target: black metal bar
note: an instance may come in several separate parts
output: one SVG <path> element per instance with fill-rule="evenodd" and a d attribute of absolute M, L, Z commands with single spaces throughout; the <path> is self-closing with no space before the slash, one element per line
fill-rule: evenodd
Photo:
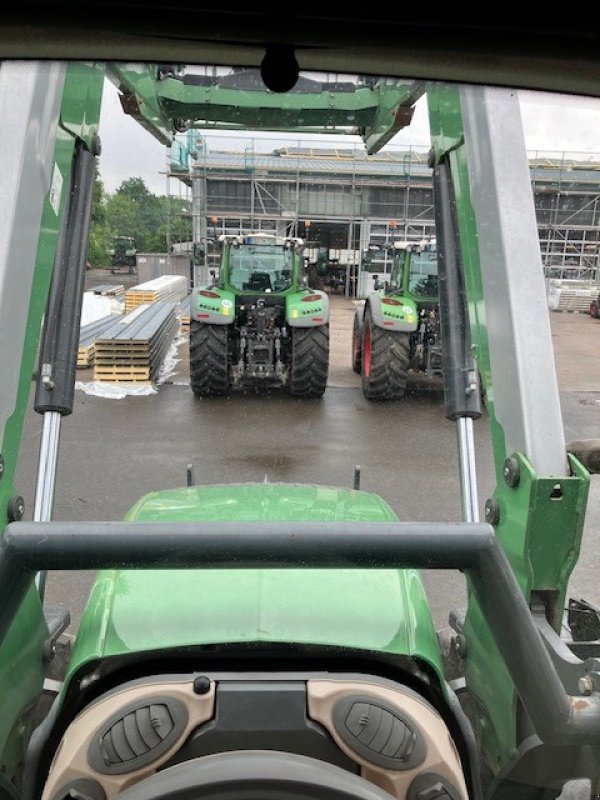
<path fill-rule="evenodd" d="M 219 568 L 243 569 L 260 567 L 273 568 L 384 568 L 407 567 L 451 569 L 467 569 L 473 566 L 477 551 L 488 547 L 493 528 L 484 523 L 476 525 L 439 523 L 307 522 L 272 521 L 262 522 L 219 522 L 184 523 L 140 522 L 88 522 L 12 523 L 6 527 L 5 540 L 11 553 L 23 568 L 34 572 L 43 569 L 78 570 L 114 567 L 144 569 Z M 2 585 L 0 580 L 0 609 Z"/>
<path fill-rule="evenodd" d="M 446 414 L 448 419 L 455 420 L 461 417 L 478 418 L 481 414 L 481 405 L 478 374 L 472 350 L 465 290 L 455 216 L 455 207 L 452 190 L 450 171 L 447 161 L 443 161 L 434 168 L 433 181 L 434 186 L 436 239 L 438 255 L 438 277 Z"/>
<path fill-rule="evenodd" d="M 216 568 L 317 568 L 338 569 L 393 568 L 458 569 L 468 573 L 473 590 L 517 690 L 540 739 L 551 744 L 598 744 L 600 740 L 600 694 L 574 698 L 565 692 L 506 557 L 488 524 L 413 523 L 309 522 L 266 521 L 262 522 L 137 523 L 128 522 L 44 523 L 19 522 L 10 524 L 0 545 L 0 645 L 36 571 L 43 569 L 73 570 L 107 568 L 151 569 Z"/>
<path fill-rule="evenodd" d="M 45 317 L 44 329 L 39 361 L 39 370 L 34 409 L 41 414 L 54 411 L 67 416 L 73 408 L 76 362 L 87 254 L 95 164 L 94 154 L 85 149 L 83 142 L 78 141 L 73 161 L 71 183 L 57 248 L 50 292 Z"/>

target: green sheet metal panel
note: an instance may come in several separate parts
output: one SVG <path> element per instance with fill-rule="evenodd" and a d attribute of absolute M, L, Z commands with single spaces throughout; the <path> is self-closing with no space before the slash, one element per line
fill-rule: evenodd
<path fill-rule="evenodd" d="M 71 666 L 71 674 L 89 660 L 132 652 L 220 643 L 265 642 L 337 646 L 413 656 L 430 664 L 442 676 L 435 632 L 420 574 L 415 570 L 372 570 L 364 569 L 332 570 L 221 570 L 147 571 L 117 570 L 99 574 L 83 619 Z M 342 520 L 389 521 L 397 519 L 389 507 L 374 494 L 326 487 L 277 484 L 248 484 L 244 485 L 206 487 L 157 492 L 142 499 L 127 515 L 128 520 L 160 521 L 239 520 Z"/>

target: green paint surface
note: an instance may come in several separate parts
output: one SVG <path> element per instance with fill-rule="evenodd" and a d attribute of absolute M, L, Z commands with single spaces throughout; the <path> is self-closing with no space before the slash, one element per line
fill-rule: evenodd
<path fill-rule="evenodd" d="M 126 653 L 218 643 L 260 642 L 317 644 L 409 655 L 427 662 L 441 675 L 436 636 L 420 574 L 416 570 L 322 569 L 193 570 L 119 570 L 100 572 L 83 619 L 71 666 L 71 674 L 87 661 Z M 236 520 L 240 522 L 265 520 L 318 520 L 391 521 L 397 519 L 389 507 L 374 494 L 326 487 L 278 484 L 244 484 L 231 486 L 214 486 L 158 492 L 144 498 L 126 515 L 128 520 L 161 521 Z"/>

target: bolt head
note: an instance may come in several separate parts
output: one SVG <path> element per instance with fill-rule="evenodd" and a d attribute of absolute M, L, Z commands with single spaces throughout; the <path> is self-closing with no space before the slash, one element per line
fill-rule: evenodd
<path fill-rule="evenodd" d="M 9 522 L 17 522 L 21 520 L 25 511 L 25 504 L 23 498 L 19 496 L 16 496 L 9 499 L 7 511 Z"/>
<path fill-rule="evenodd" d="M 486 501 L 484 510 L 485 512 L 485 519 L 487 523 L 494 526 L 498 525 L 500 518 L 500 508 L 498 503 L 494 498 L 490 498 Z"/>
<path fill-rule="evenodd" d="M 519 463 L 516 458 L 510 457 L 504 462 L 503 471 L 503 476 L 506 483 L 510 488 L 515 488 L 518 486 L 520 479 L 520 468 Z"/>

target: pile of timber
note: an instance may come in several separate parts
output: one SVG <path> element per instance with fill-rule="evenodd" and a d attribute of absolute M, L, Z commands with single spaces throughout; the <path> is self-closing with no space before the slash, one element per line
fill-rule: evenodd
<path fill-rule="evenodd" d="M 127 290 L 125 294 L 125 308 L 126 312 L 131 311 L 143 304 L 152 304 L 158 302 L 176 302 L 184 298 L 187 293 L 187 279 L 183 276 L 169 275 L 165 275 L 158 278 L 137 285 Z"/>
<path fill-rule="evenodd" d="M 77 357 L 77 368 L 90 368 L 94 362 L 95 354 L 95 341 L 97 337 L 101 335 L 115 322 L 116 315 L 109 315 L 81 327 Z"/>
<path fill-rule="evenodd" d="M 180 329 L 181 333 L 189 333 L 191 322 L 190 309 L 191 297 L 189 296 L 178 305 L 178 313 L 180 317 Z"/>
<path fill-rule="evenodd" d="M 120 300 L 125 294 L 125 288 L 123 284 L 112 285 L 110 284 L 102 284 L 91 289 L 93 294 L 101 296 L 112 297 Z"/>
<path fill-rule="evenodd" d="M 174 303 L 155 303 L 141 306 L 115 322 L 96 338 L 95 349 L 94 380 L 115 383 L 131 383 L 148 382 L 155 379 L 178 329 L 178 321 L 176 316 Z"/>

